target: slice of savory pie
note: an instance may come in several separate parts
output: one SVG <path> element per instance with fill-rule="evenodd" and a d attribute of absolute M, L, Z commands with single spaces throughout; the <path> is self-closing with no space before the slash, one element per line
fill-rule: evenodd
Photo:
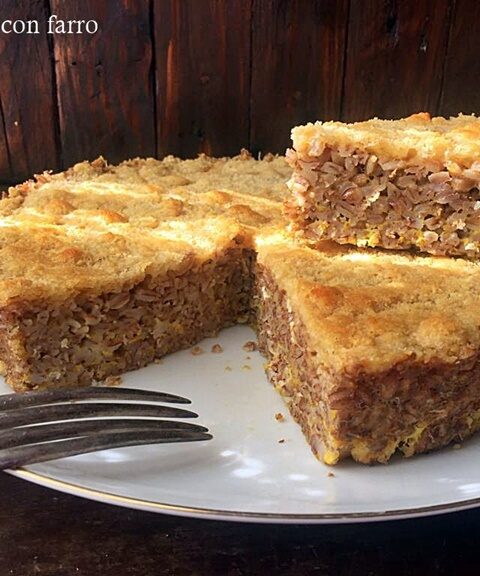
<path fill-rule="evenodd" d="M 321 239 L 332 239 L 340 243 L 397 249 L 415 249 L 437 255 L 447 255 L 480 258 L 480 118 L 462 115 L 449 119 L 433 118 L 423 113 L 400 120 L 372 120 L 351 124 L 336 122 L 315 123 L 293 128 L 292 135 L 294 149 L 286 155 L 295 171 L 289 184 L 292 195 L 287 208 L 293 227 L 311 242 Z"/>
<path fill-rule="evenodd" d="M 386 462 L 397 449 L 408 456 L 461 440 L 480 428 L 480 265 L 469 260 L 414 256 L 403 253 L 346 247 L 325 240 L 316 250 L 284 243 L 278 236 L 258 237 L 255 298 L 260 348 L 268 357 L 268 372 L 270 379 L 285 399 L 295 419 L 300 423 L 313 450 L 329 465 L 348 455 L 363 463 Z"/>

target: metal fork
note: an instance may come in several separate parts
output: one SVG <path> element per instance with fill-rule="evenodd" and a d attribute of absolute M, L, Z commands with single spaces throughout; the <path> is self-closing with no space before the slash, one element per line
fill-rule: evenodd
<path fill-rule="evenodd" d="M 14 468 L 44 461 L 113 448 L 137 445 L 210 440 L 212 436 L 205 427 L 185 422 L 168 420 L 163 418 L 197 418 L 196 413 L 178 407 L 164 406 L 158 403 L 190 404 L 189 399 L 166 393 L 125 388 L 92 387 L 79 389 L 32 392 L 0 396 L 0 469 Z"/>

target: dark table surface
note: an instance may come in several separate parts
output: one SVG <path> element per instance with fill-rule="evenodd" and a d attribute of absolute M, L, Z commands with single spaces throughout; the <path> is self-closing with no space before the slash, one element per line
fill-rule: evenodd
<path fill-rule="evenodd" d="M 188 575 L 229 576 L 282 574 L 287 575 L 307 575 L 311 574 L 343 576 L 412 575 L 480 575 L 480 509 L 434 517 L 372 524 L 307 526 L 295 525 L 258 525 L 187 519 L 164 515 L 134 511 L 92 502 L 46 489 L 0 472 L 0 576 L 139 576 Z"/>

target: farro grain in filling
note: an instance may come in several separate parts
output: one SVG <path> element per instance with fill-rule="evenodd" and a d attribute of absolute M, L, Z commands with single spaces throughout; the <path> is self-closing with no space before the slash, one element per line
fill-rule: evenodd
<path fill-rule="evenodd" d="M 376 156 L 357 150 L 337 150 L 326 148 L 320 157 L 303 156 L 289 150 L 288 158 L 295 171 L 288 185 L 293 195 L 286 208 L 295 230 L 300 231 L 312 242 L 326 237 L 341 243 L 396 249 L 415 248 L 436 255 L 454 255 L 472 257 L 480 256 L 480 162 L 474 163 L 470 169 L 451 171 L 437 164 L 410 167 L 399 161 L 383 161 Z"/>
<path fill-rule="evenodd" d="M 188 268 L 160 277 L 146 276 L 142 282 L 133 286 L 125 286 L 121 292 L 96 295 L 81 295 L 54 307 L 43 301 L 18 309 L 0 317 L 0 334 L 4 334 L 2 348 L 7 382 L 18 391 L 47 387 L 87 385 L 113 375 L 144 366 L 163 355 L 192 345 L 205 337 L 214 335 L 224 327 L 249 320 L 250 308 L 252 250 L 239 247 L 227 250 L 219 256 L 202 262 L 193 261 Z"/>

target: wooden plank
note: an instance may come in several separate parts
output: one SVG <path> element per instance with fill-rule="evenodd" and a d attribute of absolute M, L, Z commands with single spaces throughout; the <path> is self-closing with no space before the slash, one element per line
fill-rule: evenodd
<path fill-rule="evenodd" d="M 99 31 L 93 34 L 55 34 L 55 52 L 60 119 L 61 140 L 64 164 L 68 165 L 84 159 L 92 159 L 101 154 L 114 163 L 133 156 L 150 156 L 155 154 L 155 133 L 152 64 L 152 47 L 150 29 L 149 2 L 145 0 L 121 0 L 70 2 L 51 0 L 52 12 L 62 19 L 88 20 L 92 19 L 98 21 Z"/>
<path fill-rule="evenodd" d="M 352 0 L 350 11 L 346 70 L 343 106 L 343 119 L 351 121 L 366 119 L 375 116 L 386 118 L 402 117 L 420 111 L 435 113 L 440 93 L 448 28 L 449 0 L 438 0 L 434 3 L 428 0 L 417 0 L 413 2 L 406 0 L 372 0 L 368 2 Z"/>
<path fill-rule="evenodd" d="M 0 125 L 0 132 L 4 132 L 5 143 L 0 135 L 0 180 L 13 182 L 24 180 L 34 173 L 57 168 L 56 118 L 52 71 L 46 28 L 42 24 L 45 20 L 45 5 L 43 0 L 3 0 L 2 5 L 2 20 L 39 20 L 38 34 L 28 34 L 0 33 L 0 100 L 3 111 L 4 130 Z M 10 164 L 7 157 L 9 152 Z"/>
<path fill-rule="evenodd" d="M 255 151 L 284 152 L 290 141 L 290 129 L 295 125 L 319 119 L 338 119 L 340 110 L 348 4 L 346 0 L 331 2 L 320 0 L 306 2 L 301 0 L 272 2 L 264 0 L 255 0 L 253 8 L 251 120 L 251 148 Z"/>
<path fill-rule="evenodd" d="M 1 190 L 1 184 L 11 183 L 15 181 L 11 170 L 10 157 L 6 135 L 5 130 L 5 126 L 2 107 L 0 98 L 0 198 L 2 197 Z"/>
<path fill-rule="evenodd" d="M 248 145 L 248 129 L 250 66 L 250 0 L 167 0 L 154 3 L 156 65 L 157 69 L 157 126 L 159 155 L 174 154 L 184 157 L 190 157 L 202 152 L 214 155 L 235 154 L 240 148 Z"/>
<path fill-rule="evenodd" d="M 446 59 L 444 85 L 441 97 L 439 112 L 445 116 L 455 115 L 460 112 L 480 114 L 480 60 L 478 52 L 478 23 L 480 19 L 480 3 L 476 0 L 457 0 L 454 5 L 449 42 Z"/>

